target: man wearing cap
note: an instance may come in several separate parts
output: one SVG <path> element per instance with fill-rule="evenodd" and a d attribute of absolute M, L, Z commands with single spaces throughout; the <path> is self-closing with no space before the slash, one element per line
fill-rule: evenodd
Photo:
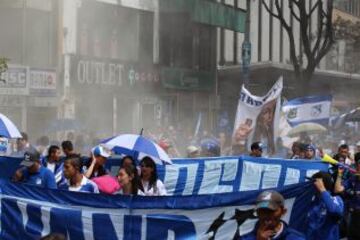
<path fill-rule="evenodd" d="M 307 146 L 306 144 L 305 151 L 305 159 L 310 160 L 314 160 L 315 158 L 316 149 L 314 145 L 310 144 L 308 144 Z"/>
<path fill-rule="evenodd" d="M 304 240 L 305 238 L 301 233 L 289 227 L 281 218 L 287 211 L 284 204 L 284 199 L 282 195 L 275 191 L 264 191 L 257 197 L 256 202 L 256 209 L 257 215 L 259 219 L 255 226 L 253 231 L 241 237 L 240 236 L 240 240 L 267 240 L 271 239 L 284 240 Z"/>
<path fill-rule="evenodd" d="M 200 152 L 198 147 L 191 145 L 192 146 L 188 146 L 186 150 L 187 152 L 187 157 L 190 158 L 196 158 L 200 156 Z"/>
<path fill-rule="evenodd" d="M 348 240 L 356 240 L 360 239 L 360 230 L 359 232 L 360 226 L 360 175 L 351 175 L 346 179 L 343 178 L 344 170 L 343 168 L 338 168 L 338 172 L 335 184 L 335 193 L 342 193 L 346 202 L 347 210 L 349 212 L 350 218 L 348 228 Z M 360 171 L 360 159 L 356 159 L 356 169 L 359 174 Z"/>
<path fill-rule="evenodd" d="M 263 148 L 263 144 L 260 142 L 256 142 L 252 143 L 251 147 L 251 151 L 249 155 L 253 157 L 262 157 Z"/>
<path fill-rule="evenodd" d="M 47 188 L 56 189 L 57 187 L 55 180 L 54 174 L 48 169 L 42 166 L 41 167 L 40 154 L 35 150 L 30 150 L 24 153 L 24 160 L 19 164 L 25 168 L 18 169 L 13 179 L 17 182 L 22 182 Z"/>
<path fill-rule="evenodd" d="M 204 157 L 216 157 L 220 156 L 220 144 L 218 140 L 213 138 L 208 138 L 201 140 L 201 144 L 200 142 L 201 148 L 201 156 Z"/>
<path fill-rule="evenodd" d="M 111 153 L 107 149 L 100 145 L 93 148 L 91 158 L 86 167 L 84 168 L 85 176 L 90 179 L 94 177 L 98 177 L 109 174 L 105 167 L 105 164 L 108 157 L 110 157 Z"/>

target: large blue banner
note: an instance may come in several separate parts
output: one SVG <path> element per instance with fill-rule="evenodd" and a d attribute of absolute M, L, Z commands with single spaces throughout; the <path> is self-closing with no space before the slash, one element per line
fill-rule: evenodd
<path fill-rule="evenodd" d="M 329 165 L 320 161 L 298 160 L 271 159 L 265 158 L 254 158 L 247 156 L 242 156 L 238 157 L 201 158 L 197 159 L 173 159 L 173 165 L 157 165 L 160 178 L 164 181 L 167 191 L 169 195 L 194 195 L 203 194 L 226 193 L 264 189 L 271 188 L 280 188 L 292 184 L 304 182 L 306 177 L 310 177 L 316 172 L 320 170 L 327 171 Z M 20 163 L 21 159 L 15 158 L 0 157 L 0 178 L 9 179 L 13 174 Z M 113 158 L 107 160 L 107 167 L 115 177 L 117 175 L 120 163 L 120 159 Z"/>
<path fill-rule="evenodd" d="M 245 191 L 240 193 L 230 193 L 190 196 L 143 197 L 139 196 L 133 197 L 117 195 L 109 195 L 69 192 L 58 190 L 49 190 L 23 184 L 15 184 L 8 182 L 0 182 L 1 192 L 0 196 L 1 210 L 1 233 L 0 238 L 5 240 L 20 239 L 37 239 L 50 233 L 62 233 L 70 239 L 78 240 L 103 239 L 110 240 L 114 239 L 139 240 L 145 239 L 152 240 L 162 240 L 175 239 L 179 240 L 200 239 L 232 239 L 247 233 L 252 230 L 257 219 L 254 213 L 254 202 L 260 191 Z M 281 188 L 275 188 L 286 198 L 285 205 L 288 211 L 282 219 L 300 231 L 304 231 L 306 214 L 309 208 L 314 191 L 313 186 L 309 183 L 301 183 Z"/>
<path fill-rule="evenodd" d="M 58 232 L 68 235 L 70 239 L 157 239 L 229 239 L 251 231 L 256 221 L 253 205 L 257 195 L 264 189 L 274 189 L 282 193 L 286 199 L 286 206 L 288 211 L 284 218 L 291 226 L 301 231 L 304 230 L 306 213 L 309 207 L 314 190 L 310 183 L 305 183 L 305 178 L 320 170 L 327 170 L 328 164 L 316 161 L 311 161 L 256 158 L 242 156 L 205 159 L 173 159 L 174 165 L 159 165 L 158 169 L 170 196 L 162 197 L 137 197 L 69 192 L 60 190 L 50 190 L 24 184 L 15 184 L 8 181 L 22 159 L 16 158 L 0 158 L 0 175 L 3 180 L 0 181 L 1 227 L 0 239 L 36 239 L 49 233 Z M 108 159 L 107 167 L 116 175 L 120 163 L 120 159 Z"/>

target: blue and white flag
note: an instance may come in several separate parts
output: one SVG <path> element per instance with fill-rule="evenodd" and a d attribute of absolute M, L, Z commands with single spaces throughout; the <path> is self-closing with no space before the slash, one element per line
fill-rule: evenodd
<path fill-rule="evenodd" d="M 308 122 L 312 122 L 321 124 L 328 125 L 330 116 L 332 98 L 331 94 L 327 96 L 311 96 L 299 98 L 294 99 L 289 101 L 282 107 L 282 111 L 285 113 L 287 120 L 291 126 L 295 126 L 301 123 Z"/>

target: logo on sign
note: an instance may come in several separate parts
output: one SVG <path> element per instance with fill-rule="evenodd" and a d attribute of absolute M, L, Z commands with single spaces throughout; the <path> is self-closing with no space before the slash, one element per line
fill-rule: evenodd
<path fill-rule="evenodd" d="M 318 105 L 316 105 L 312 107 L 311 112 L 311 116 L 314 117 L 318 117 L 322 112 L 322 105 L 320 104 Z"/>

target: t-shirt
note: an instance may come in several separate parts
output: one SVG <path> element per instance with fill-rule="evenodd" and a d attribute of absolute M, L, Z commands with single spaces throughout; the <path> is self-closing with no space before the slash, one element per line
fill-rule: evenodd
<path fill-rule="evenodd" d="M 41 166 L 37 172 L 35 173 L 29 173 L 28 169 L 26 168 L 22 171 L 23 175 L 23 182 L 26 183 L 39 186 L 46 188 L 56 189 L 57 187 L 55 180 L 54 174 L 48 169 L 42 166 Z"/>
<path fill-rule="evenodd" d="M 301 233 L 289 227 L 288 226 L 285 222 L 282 221 L 282 227 L 280 231 L 273 237 L 270 239 L 283 240 L 304 240 L 306 239 L 304 235 Z M 258 223 L 257 223 L 254 229 L 250 233 L 246 234 L 245 235 L 238 238 L 240 240 L 256 240 L 257 231 L 258 225 Z"/>
<path fill-rule="evenodd" d="M 99 193 L 99 190 L 96 184 L 92 181 L 87 178 L 83 175 L 82 178 L 80 185 L 80 186 L 75 187 L 70 185 L 69 181 L 66 182 L 66 184 L 62 185 L 60 188 L 64 190 L 72 191 L 77 192 L 84 192 L 95 193 Z"/>
<path fill-rule="evenodd" d="M 342 199 L 338 196 L 331 196 L 329 192 L 325 191 L 315 198 L 308 213 L 307 220 L 307 230 L 306 234 L 308 240 L 326 239 L 327 240 L 339 240 L 339 222 L 343 214 L 344 210 L 344 204 Z"/>
<path fill-rule="evenodd" d="M 142 186 L 143 184 L 144 191 L 143 191 L 139 189 L 138 191 L 138 195 L 145 196 L 162 196 L 167 195 L 167 192 L 165 187 L 162 181 L 158 179 L 155 186 L 149 186 L 149 182 L 142 181 Z"/>
<path fill-rule="evenodd" d="M 52 163 L 48 162 L 48 158 L 46 157 L 44 158 L 42 158 L 42 166 L 48 169 L 54 174 L 55 178 L 55 180 L 58 186 L 65 183 L 66 180 L 63 174 L 63 164 L 62 162 Z"/>

